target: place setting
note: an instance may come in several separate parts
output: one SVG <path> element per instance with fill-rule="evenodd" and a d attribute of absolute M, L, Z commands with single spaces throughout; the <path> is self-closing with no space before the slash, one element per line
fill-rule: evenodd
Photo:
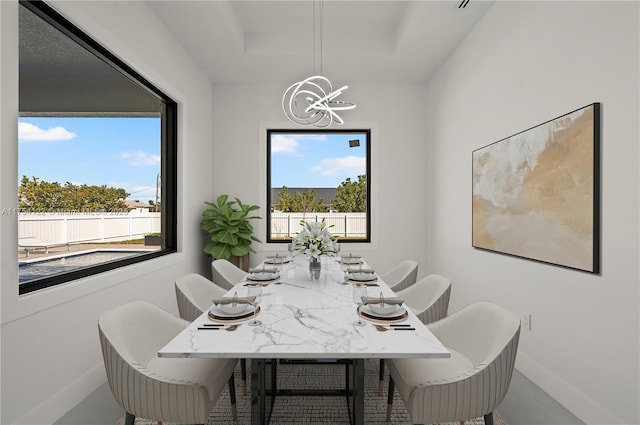
<path fill-rule="evenodd" d="M 278 253 L 277 252 L 275 256 L 267 256 L 264 261 L 265 264 L 276 265 L 283 265 L 291 262 L 292 260 L 291 256 L 287 255 L 282 255 Z"/>
<path fill-rule="evenodd" d="M 259 268 L 250 269 L 248 275 L 246 276 L 244 286 L 266 286 L 272 283 L 277 283 L 280 278 L 280 270 L 276 267 L 272 267 L 268 268 L 264 266 Z"/>
<path fill-rule="evenodd" d="M 353 323 L 357 326 L 362 326 L 367 323 L 361 320 L 363 318 L 372 323 L 378 331 L 399 330 L 416 330 L 408 324 L 399 324 L 408 318 L 408 310 L 403 306 L 404 300 L 397 297 L 384 297 L 381 291 L 378 297 L 371 297 L 367 296 L 367 287 L 361 284 L 353 286 L 353 300 L 357 305 L 358 320 Z"/>
<path fill-rule="evenodd" d="M 377 284 L 378 278 L 375 273 L 375 270 L 367 268 L 363 268 L 361 264 L 359 268 L 351 268 L 347 267 L 345 271 L 345 282 L 353 284 L 359 284 L 369 286 L 380 286 Z"/>
<path fill-rule="evenodd" d="M 229 331 L 237 329 L 238 325 L 250 318 L 252 319 L 248 324 L 253 327 L 262 323 L 256 319 L 261 310 L 259 303 L 262 301 L 262 286 L 256 286 L 252 287 L 247 287 L 247 296 L 239 296 L 235 290 L 233 297 L 221 297 L 212 299 L 213 303 L 208 312 L 208 317 L 211 321 L 218 322 L 217 324 L 202 324 L 197 330 L 211 330 L 220 329 L 226 324 L 235 324 L 224 329 Z"/>
<path fill-rule="evenodd" d="M 354 265 L 363 264 L 364 262 L 363 258 L 360 256 L 354 256 L 350 253 L 348 256 L 343 256 L 339 259 L 341 263 L 348 265 Z"/>

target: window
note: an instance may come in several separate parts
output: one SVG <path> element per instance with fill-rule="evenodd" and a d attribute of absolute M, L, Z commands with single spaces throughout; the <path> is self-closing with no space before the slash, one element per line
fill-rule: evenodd
<path fill-rule="evenodd" d="M 176 251 L 176 181 L 177 105 L 173 100 L 43 2 L 21 1 L 19 11 L 19 81 L 18 208 L 19 293 L 23 294 L 170 253 Z M 155 239 L 154 245 L 144 243 L 145 239 Z"/>
<path fill-rule="evenodd" d="M 270 212 L 267 216 L 267 242 L 288 242 L 301 228 L 300 221 L 325 221 L 340 242 L 371 242 L 371 221 L 370 196 L 371 130 L 267 130 L 267 201 Z"/>

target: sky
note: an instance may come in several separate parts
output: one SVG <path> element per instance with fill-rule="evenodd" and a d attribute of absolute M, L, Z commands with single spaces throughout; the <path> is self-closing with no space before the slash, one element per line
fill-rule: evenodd
<path fill-rule="evenodd" d="M 128 198 L 146 203 L 155 199 L 157 175 L 160 171 L 160 118 L 152 118 L 20 117 L 19 122 L 19 181 L 24 174 L 30 179 L 35 176 L 44 181 L 51 182 L 109 186 L 124 189 L 131 194 Z M 301 133 L 272 133 L 271 152 L 272 187 L 337 187 L 348 177 L 357 182 L 357 176 L 366 173 L 366 139 L 364 133 L 305 134 Z M 360 147 L 349 147 L 349 140 L 360 140 Z"/>
<path fill-rule="evenodd" d="M 364 133 L 330 133 L 324 134 L 272 133 L 271 148 L 271 187 L 276 188 L 286 187 L 334 188 L 339 186 L 346 178 L 350 177 L 352 181 L 357 181 L 357 175 L 366 174 L 366 139 Z M 349 147 L 349 140 L 359 139 L 360 147 Z"/>
<path fill-rule="evenodd" d="M 128 199 L 144 202 L 155 199 L 157 175 L 160 171 L 160 118 L 92 118 L 80 117 L 68 118 L 20 117 L 19 122 L 18 184 L 24 174 L 30 179 L 35 177 L 48 182 L 57 182 L 63 185 L 68 182 L 78 185 L 104 185 L 124 189 L 131 194 Z"/>

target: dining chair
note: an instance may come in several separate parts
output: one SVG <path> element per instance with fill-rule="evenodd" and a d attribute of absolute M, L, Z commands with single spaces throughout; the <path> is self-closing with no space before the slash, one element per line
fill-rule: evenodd
<path fill-rule="evenodd" d="M 154 421 L 184 424 L 204 424 L 228 382 L 233 418 L 237 419 L 234 378 L 233 373 L 238 359 L 166 358 L 157 356 L 157 352 L 188 325 L 187 321 L 176 317 L 153 304 L 142 301 L 133 301 L 103 313 L 98 319 L 98 329 L 107 378 L 112 394 L 126 413 L 126 425 L 133 425 L 137 416 Z"/>
<path fill-rule="evenodd" d="M 211 266 L 212 274 L 212 281 L 216 284 L 228 290 L 233 288 L 235 284 L 243 280 L 248 274 L 248 273 L 236 266 L 228 260 L 220 259 L 212 260 Z"/>
<path fill-rule="evenodd" d="M 412 285 L 402 290 L 396 292 L 396 295 L 404 300 L 404 302 L 419 319 L 425 324 L 432 323 L 446 317 L 448 309 L 452 283 L 450 279 L 441 275 L 436 274 L 432 274 L 423 278 Z M 385 360 L 380 358 L 379 367 L 379 386 L 378 390 L 380 397 L 383 392 L 384 370 Z"/>
<path fill-rule="evenodd" d="M 486 425 L 493 425 L 493 411 L 503 400 L 509 388 L 514 366 L 520 334 L 520 320 L 518 316 L 504 307 L 488 302 L 477 302 L 427 326 L 451 353 L 450 358 L 430 359 L 394 359 L 387 362 L 390 373 L 387 412 L 387 420 L 391 415 L 393 395 L 396 385 L 413 423 L 427 424 L 463 421 L 483 416 Z"/>
<path fill-rule="evenodd" d="M 386 272 L 378 275 L 392 290 L 396 291 L 404 289 L 414 284 L 417 280 L 418 266 L 418 262 L 411 260 L 404 260 Z"/>
<path fill-rule="evenodd" d="M 176 297 L 178 305 L 179 314 L 181 318 L 191 322 L 195 320 L 204 312 L 208 311 L 212 304 L 212 299 L 224 296 L 228 292 L 208 279 L 201 275 L 196 273 L 190 273 L 176 279 L 175 284 Z M 246 375 L 246 359 L 240 359 L 241 367 L 241 379 L 243 396 L 247 394 Z"/>

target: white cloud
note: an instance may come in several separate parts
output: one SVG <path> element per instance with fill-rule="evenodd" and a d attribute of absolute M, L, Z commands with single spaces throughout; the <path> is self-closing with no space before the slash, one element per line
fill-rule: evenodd
<path fill-rule="evenodd" d="M 301 141 L 305 140 L 306 141 L 310 140 L 319 141 L 327 139 L 325 134 L 277 134 L 272 137 L 271 144 L 271 153 L 282 153 L 297 157 L 299 154 L 298 149 Z"/>
<path fill-rule="evenodd" d="M 52 141 L 69 140 L 77 137 L 77 135 L 60 126 L 47 129 L 46 130 L 32 124 L 24 122 L 18 122 L 18 135 L 19 141 L 41 141 L 48 142 Z"/>
<path fill-rule="evenodd" d="M 364 157 L 350 156 L 334 158 L 327 158 L 323 159 L 316 165 L 311 170 L 324 176 L 344 175 L 349 176 L 363 175 L 366 171 L 366 162 Z"/>
<path fill-rule="evenodd" d="M 134 166 L 156 165 L 160 163 L 160 156 L 148 153 L 141 150 L 136 151 L 122 152 L 116 156 L 123 159 L 128 160 L 129 165 Z"/>
<path fill-rule="evenodd" d="M 283 135 L 275 135 L 271 141 L 271 153 L 283 153 L 293 155 L 297 154 L 297 149 L 299 144 L 298 140 L 294 137 Z"/>

